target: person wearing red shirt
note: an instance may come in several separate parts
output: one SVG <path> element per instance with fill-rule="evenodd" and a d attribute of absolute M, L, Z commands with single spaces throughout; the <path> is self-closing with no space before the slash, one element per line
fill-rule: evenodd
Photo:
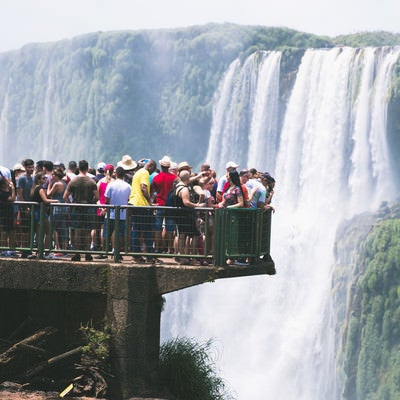
<path fill-rule="evenodd" d="M 169 169 L 171 165 L 171 161 L 168 156 L 164 156 L 159 162 L 162 171 L 153 178 L 151 186 L 151 192 L 155 195 L 154 200 L 154 204 L 157 206 L 165 206 L 168 195 L 172 188 L 177 176 L 170 172 Z M 157 215 L 155 221 L 155 231 L 156 247 L 159 252 L 163 250 L 173 252 L 173 245 L 175 225 L 173 220 L 166 216 L 164 210 L 157 210 Z"/>

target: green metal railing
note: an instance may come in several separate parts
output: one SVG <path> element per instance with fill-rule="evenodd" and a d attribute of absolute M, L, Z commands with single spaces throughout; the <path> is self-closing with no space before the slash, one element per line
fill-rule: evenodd
<path fill-rule="evenodd" d="M 262 256 L 270 254 L 271 210 L 266 211 L 259 209 L 235 208 L 227 208 L 223 209 L 217 209 L 215 213 L 215 237 L 217 238 L 215 244 L 214 265 L 224 265 L 227 258 L 246 258 L 257 259 Z"/>
<path fill-rule="evenodd" d="M 246 259 L 257 264 L 263 256 L 270 254 L 271 210 L 239 208 L 226 208 L 222 209 L 200 208 L 193 210 L 201 222 L 202 240 L 201 251 L 195 253 L 179 254 L 179 258 L 204 259 L 217 266 L 223 266 L 228 258 Z M 70 214 L 74 207 L 86 208 L 93 213 L 93 208 L 97 209 L 99 205 L 92 205 L 53 203 L 48 205 L 28 202 L 15 202 L 13 207 L 25 216 L 22 220 L 24 225 L 16 225 L 16 244 L 14 250 L 22 252 L 36 252 L 38 258 L 45 258 L 47 253 L 54 251 L 54 241 L 50 240 L 50 245 L 46 247 L 44 239 L 45 235 L 45 224 L 49 227 L 48 235 L 52 238 L 55 231 L 55 210 L 65 209 L 65 223 L 70 228 Z M 110 236 L 110 229 L 105 229 L 108 233 L 104 241 L 104 247 L 100 250 L 77 250 L 72 242 L 72 247 L 66 247 L 61 250 L 64 254 L 84 253 L 88 254 L 109 256 L 113 257 L 115 262 L 119 262 L 122 256 L 156 256 L 164 258 L 176 257 L 178 254 L 155 254 L 151 251 L 147 252 L 132 252 L 132 211 L 138 212 L 139 207 L 127 206 L 119 206 L 101 205 L 106 211 L 105 223 L 110 224 L 110 212 L 113 208 L 115 212 L 115 225 L 114 229 L 115 243 L 119 243 L 119 229 L 122 211 L 126 211 L 125 233 L 121 241 L 122 245 L 111 249 Z M 170 207 L 140 207 L 150 215 L 148 226 L 149 232 L 154 233 L 154 224 L 157 213 L 175 210 Z M 0 250 L 6 250 L 11 247 L 3 245 Z M 35 216 L 39 213 L 39 219 L 35 221 Z"/>

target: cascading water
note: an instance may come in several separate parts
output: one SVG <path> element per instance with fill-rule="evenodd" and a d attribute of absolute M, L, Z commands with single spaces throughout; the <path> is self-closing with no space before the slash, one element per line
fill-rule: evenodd
<path fill-rule="evenodd" d="M 217 170 L 222 171 L 227 160 L 233 159 L 245 167 L 269 168 L 277 180 L 276 193 L 273 202 L 277 209 L 273 217 L 271 253 L 279 272 L 273 277 L 258 277 L 224 280 L 169 295 L 162 322 L 163 337 L 187 336 L 202 340 L 214 337 L 222 353 L 219 358 L 221 374 L 235 391 L 239 400 L 306 400 L 335 399 L 339 397 L 335 374 L 334 322 L 330 312 L 330 295 L 335 234 L 338 225 L 343 219 L 378 206 L 381 201 L 394 199 L 396 191 L 386 140 L 386 109 L 392 69 L 400 54 L 399 48 L 336 48 L 327 50 L 308 50 L 303 56 L 286 110 L 279 139 L 263 137 L 259 128 L 270 118 L 266 113 L 278 103 L 278 93 L 273 96 L 260 92 L 257 87 L 273 90 L 276 86 L 258 82 L 261 76 L 259 68 L 248 68 L 250 63 L 254 66 L 255 54 L 241 67 L 238 61 L 232 64 L 222 83 L 216 99 L 208 159 Z M 254 112 L 259 95 L 269 99 L 262 112 Z M 276 149 L 276 163 L 270 164 L 266 156 L 269 145 Z M 249 128 L 258 126 L 258 134 L 248 129 L 244 138 L 238 134 L 244 120 Z M 266 157 L 266 166 L 253 165 L 253 160 L 262 160 Z M 264 62 L 271 54 L 264 53 Z M 274 61 L 279 66 L 279 56 Z"/>
<path fill-rule="evenodd" d="M 218 171 L 223 172 L 227 161 L 234 160 L 242 165 L 247 165 L 247 157 L 252 160 L 252 166 L 262 169 L 266 167 L 266 159 L 275 161 L 276 149 L 276 139 L 278 124 L 279 69 L 281 52 L 270 52 L 260 51 L 251 55 L 241 67 L 239 60 L 234 61 L 229 68 L 217 91 L 215 105 L 213 111 L 213 124 L 211 130 L 209 148 L 206 159 Z M 264 152 L 254 153 L 253 148 L 263 148 Z"/>

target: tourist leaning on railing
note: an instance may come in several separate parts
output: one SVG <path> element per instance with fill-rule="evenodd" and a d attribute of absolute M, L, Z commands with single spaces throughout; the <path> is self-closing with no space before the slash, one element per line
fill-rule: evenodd
<path fill-rule="evenodd" d="M 49 214 L 47 208 L 44 215 L 41 219 L 41 209 L 40 205 L 43 204 L 47 205 L 51 203 L 58 203 L 59 201 L 55 199 L 49 199 L 47 196 L 47 192 L 43 185 L 47 179 L 46 175 L 42 172 L 40 172 L 35 175 L 34 182 L 31 189 L 31 201 L 35 202 L 39 204 L 34 210 L 35 228 L 37 241 L 39 237 L 39 228 L 41 223 L 43 223 L 44 243 L 44 248 L 48 249 L 50 246 L 49 221 Z M 32 258 L 36 256 L 31 255 L 27 258 Z"/>
<path fill-rule="evenodd" d="M 93 229 L 95 221 L 95 207 L 73 206 L 71 210 L 71 219 L 72 245 L 74 249 L 80 250 L 85 252 L 85 260 L 90 262 L 93 258 L 89 252 L 91 239 L 90 232 Z M 99 198 L 99 194 L 97 186 L 94 180 L 87 175 L 89 166 L 87 160 L 81 160 L 79 163 L 79 175 L 69 182 L 63 197 L 66 202 L 83 204 L 84 205 L 96 204 Z M 76 252 L 71 259 L 73 261 L 80 261 L 80 253 Z"/>
<path fill-rule="evenodd" d="M 14 216 L 14 210 L 13 203 L 16 198 L 16 193 L 14 185 L 11 179 L 7 179 L 6 177 L 1 174 L 0 177 L 0 246 L 7 247 L 11 250 L 5 250 L 1 252 L 1 256 L 13 257 L 16 256 L 15 250 L 15 239 Z"/>

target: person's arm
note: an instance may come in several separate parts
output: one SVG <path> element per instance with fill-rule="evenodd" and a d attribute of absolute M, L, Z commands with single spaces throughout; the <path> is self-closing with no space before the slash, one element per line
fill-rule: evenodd
<path fill-rule="evenodd" d="M 12 202 L 14 202 L 16 199 L 16 191 L 13 183 L 11 179 L 9 182 L 9 186 L 11 190 L 11 193 L 7 200 L 7 201 Z"/>
<path fill-rule="evenodd" d="M 204 203 L 205 199 L 205 195 L 204 191 L 199 185 L 195 185 L 194 187 L 193 185 L 193 189 L 199 197 L 199 199 L 198 203 L 200 204 Z"/>
<path fill-rule="evenodd" d="M 18 183 L 17 183 L 17 187 L 16 191 L 19 202 L 20 201 L 26 200 L 23 197 L 23 188 L 19 186 L 18 187 Z"/>
<path fill-rule="evenodd" d="M 46 204 L 59 202 L 58 200 L 54 199 L 50 199 L 47 197 L 46 192 L 44 188 L 40 188 L 39 193 L 40 196 L 43 202 L 46 203 Z"/>
<path fill-rule="evenodd" d="M 50 197 L 57 193 L 59 186 L 63 184 L 60 182 L 51 182 L 48 187 L 47 190 L 47 196 Z"/>
<path fill-rule="evenodd" d="M 97 187 L 97 185 L 96 185 L 93 191 L 93 197 L 94 203 L 97 203 L 99 200 L 100 194 L 99 196 L 99 191 Z"/>
<path fill-rule="evenodd" d="M 63 198 L 66 203 L 70 203 L 70 197 L 71 193 L 70 186 L 70 182 L 67 186 L 67 187 L 64 193 Z"/>
<path fill-rule="evenodd" d="M 150 202 L 151 198 L 148 190 L 148 186 L 147 185 L 142 183 L 141 185 L 140 185 L 143 196 L 144 196 L 150 206 Z"/>
<path fill-rule="evenodd" d="M 199 204 L 193 203 L 190 200 L 190 196 L 189 189 L 186 187 L 185 187 L 180 191 L 180 195 L 184 206 L 187 207 L 195 208 L 195 207 L 199 206 Z"/>

